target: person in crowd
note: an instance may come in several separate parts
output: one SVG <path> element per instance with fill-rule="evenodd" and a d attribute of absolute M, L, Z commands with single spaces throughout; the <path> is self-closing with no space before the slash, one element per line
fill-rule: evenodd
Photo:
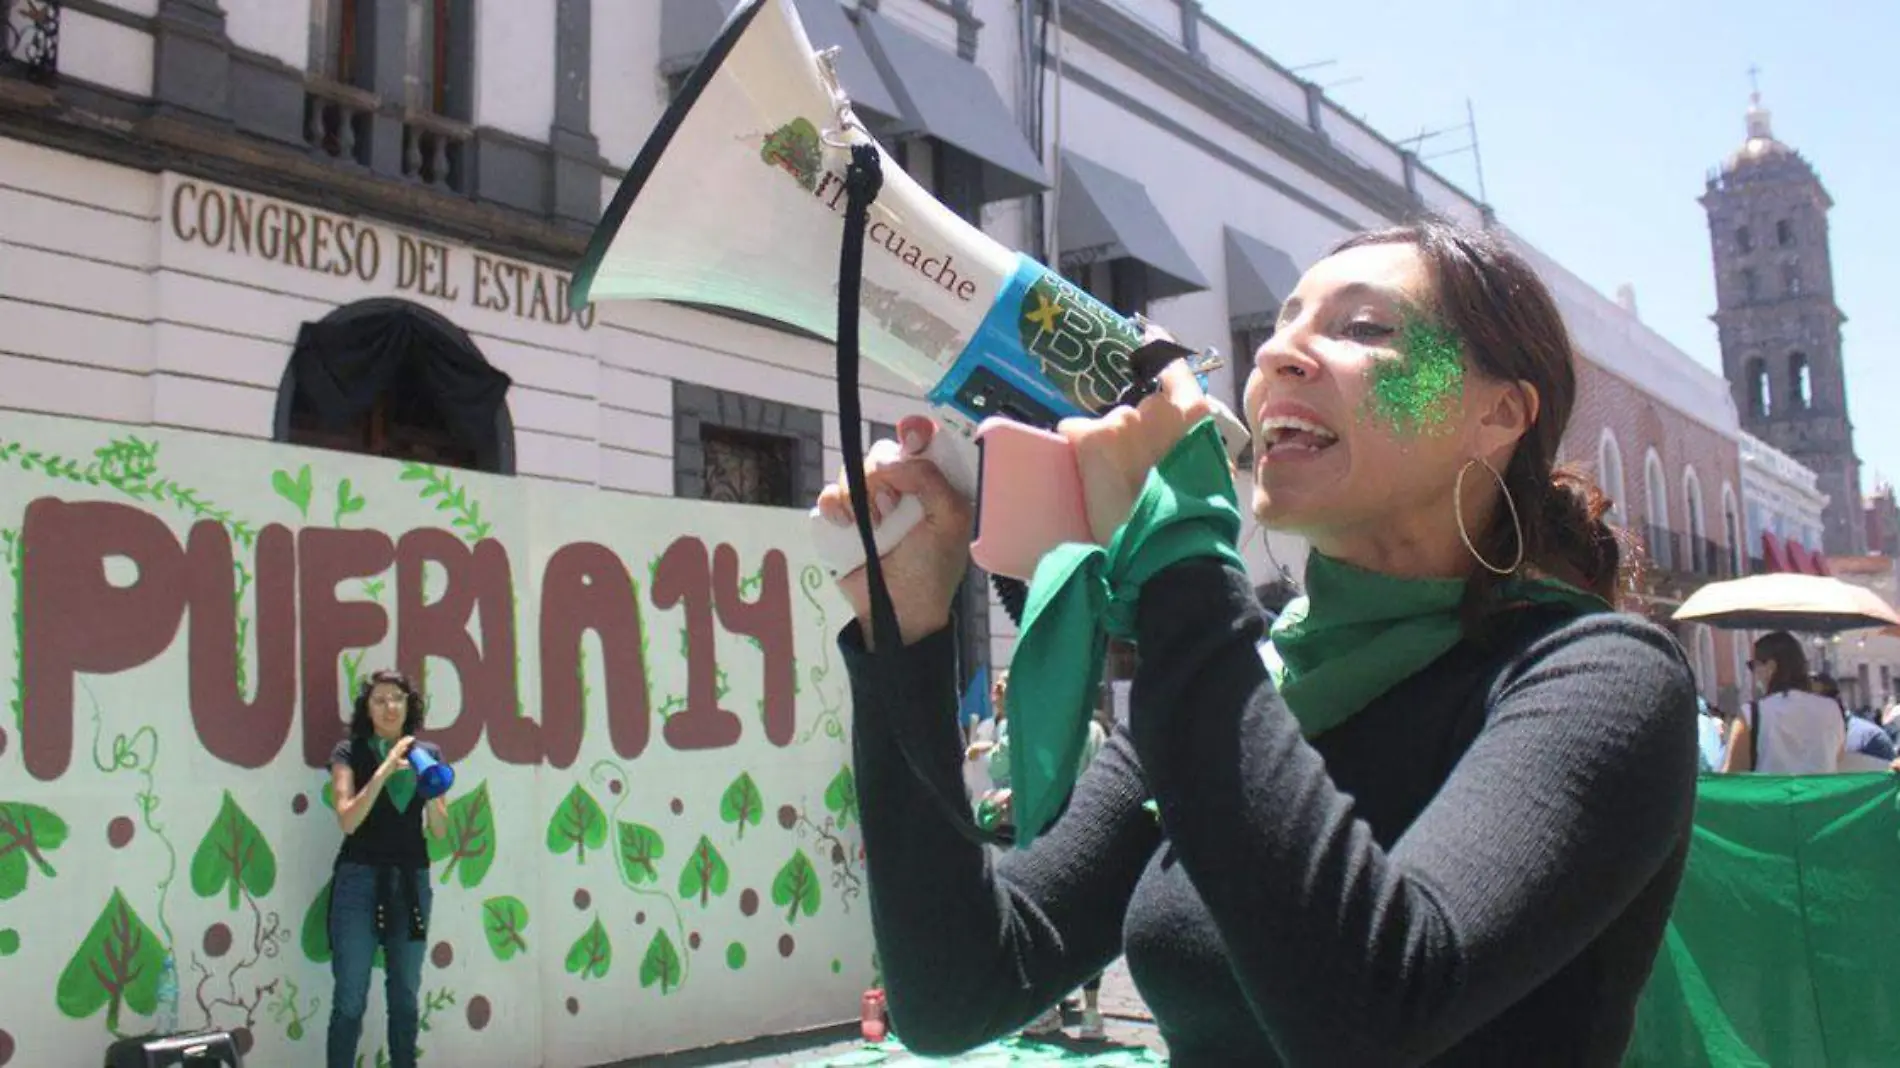
<path fill-rule="evenodd" d="M 1689 841 L 1697 755 L 1693 675 L 1676 641 L 1658 626 L 1610 609 L 1623 566 L 1603 500 L 1580 475 L 1553 466 L 1577 393 L 1574 349 L 1548 289 L 1498 233 L 1429 221 L 1352 237 L 1306 271 L 1253 360 L 1243 404 L 1254 435 L 1254 517 L 1308 543 L 1303 594 L 1267 628 L 1260 600 L 1231 547 L 1240 522 L 1205 474 L 1211 462 L 1227 477 L 1196 377 L 1177 361 L 1139 405 L 1059 427 L 1074 448 L 1093 536 L 1143 562 L 1153 522 L 1170 521 L 1169 560 L 1138 583 L 1107 573 L 1114 623 L 1139 645 L 1130 709 L 1056 820 L 1026 848 L 993 855 L 952 827 L 937 799 L 957 782 L 955 594 L 966 573 L 973 507 L 921 456 L 935 427 L 915 416 L 898 427 L 906 450 L 866 465 L 870 490 L 918 496 L 926 518 L 883 559 L 898 632 L 873 633 L 863 570 L 839 579 L 857 617 L 840 635 L 854 689 L 854 736 L 874 923 L 896 1034 L 919 1054 L 954 1054 L 1016 1029 L 1123 953 L 1177 1065 L 1618 1065 L 1677 890 Z M 818 507 L 835 524 L 855 521 L 843 484 L 826 488 Z M 1020 695 L 1038 663 L 1018 660 L 1011 687 Z M 1015 718 L 1065 713 L 1018 705 Z"/>
<path fill-rule="evenodd" d="M 414 737 L 424 724 L 425 702 L 422 693 L 405 675 L 388 670 L 371 673 L 357 689 L 347 737 L 337 745 L 329 762 L 336 812 L 344 837 L 334 864 L 328 919 L 334 986 L 327 1040 L 327 1068 L 355 1068 L 376 948 L 383 949 L 389 1056 L 393 1068 L 414 1068 L 417 1062 L 420 985 L 432 899 L 425 828 L 436 838 L 447 834 L 448 816 L 444 798 L 425 802 L 417 796 L 418 778 L 408 759 L 410 748 L 419 746 L 439 760 L 439 749 Z"/>
<path fill-rule="evenodd" d="M 1724 771 L 1794 775 L 1834 773 L 1842 769 L 1846 737 L 1846 716 L 1837 701 L 1814 693 L 1809 664 L 1800 642 L 1786 631 L 1776 631 L 1757 639 L 1748 665 L 1757 688 L 1764 696 L 1744 706 L 1731 727 Z"/>
<path fill-rule="evenodd" d="M 1887 733 L 1871 720 L 1860 715 L 1848 713 L 1842 700 L 1838 683 L 1831 675 L 1823 673 L 1814 677 L 1814 691 L 1821 696 L 1831 699 L 1842 712 L 1845 729 L 1845 757 L 1842 764 L 1842 771 L 1871 771 L 1880 770 L 1889 764 L 1899 755 Z"/>
<path fill-rule="evenodd" d="M 1714 706 L 1698 695 L 1698 719 L 1700 770 L 1707 772 L 1718 772 L 1723 766 L 1725 757 L 1728 714 L 1718 706 Z"/>

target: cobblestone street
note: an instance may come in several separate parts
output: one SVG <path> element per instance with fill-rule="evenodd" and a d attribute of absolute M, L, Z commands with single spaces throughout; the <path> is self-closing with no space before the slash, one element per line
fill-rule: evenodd
<path fill-rule="evenodd" d="M 1138 1064 L 1155 1062 L 1151 1054 L 1165 1057 L 1165 1048 L 1149 1012 L 1136 990 L 1123 961 L 1118 961 L 1105 973 L 1099 1000 L 1108 1036 L 1106 1042 L 1082 1042 L 1074 1039 L 1080 1020 L 1078 1012 L 1067 1013 L 1063 1038 L 1044 1042 L 1011 1043 L 1007 1049 L 988 1048 L 954 1059 L 931 1061 L 936 1064 L 1023 1064 L 1046 1060 L 1050 1064 Z M 914 1059 L 899 1050 L 866 1046 L 853 1027 L 849 1033 L 837 1028 L 820 1034 L 764 1040 L 734 1049 L 695 1051 L 627 1062 L 626 1068 L 700 1068 L 704 1066 L 751 1066 L 755 1068 L 814 1068 L 824 1065 L 915 1064 Z"/>

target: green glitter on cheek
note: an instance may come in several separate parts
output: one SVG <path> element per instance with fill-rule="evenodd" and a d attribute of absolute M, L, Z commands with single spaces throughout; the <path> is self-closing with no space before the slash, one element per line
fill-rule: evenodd
<path fill-rule="evenodd" d="M 1399 336 L 1400 359 L 1382 361 L 1371 370 L 1371 385 L 1366 403 L 1371 413 L 1402 433 L 1443 433 L 1450 429 L 1463 390 L 1464 366 L 1462 347 L 1456 336 L 1420 314 L 1408 314 Z"/>

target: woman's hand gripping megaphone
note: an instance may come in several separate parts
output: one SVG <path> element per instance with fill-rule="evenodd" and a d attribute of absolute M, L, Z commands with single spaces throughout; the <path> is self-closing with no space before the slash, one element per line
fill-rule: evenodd
<path fill-rule="evenodd" d="M 946 458 L 949 435 L 938 435 L 936 423 L 925 416 L 911 416 L 898 423 L 899 442 L 886 440 L 875 443 L 866 455 L 866 485 L 884 573 L 898 619 L 902 643 L 910 643 L 947 625 L 956 593 L 968 567 L 974 515 L 971 493 L 953 484 L 939 462 Z M 849 545 L 832 554 L 863 559 L 844 473 L 821 492 L 815 510 L 830 540 L 849 537 Z M 839 578 L 839 585 L 861 622 L 871 616 L 866 570 L 860 566 Z"/>

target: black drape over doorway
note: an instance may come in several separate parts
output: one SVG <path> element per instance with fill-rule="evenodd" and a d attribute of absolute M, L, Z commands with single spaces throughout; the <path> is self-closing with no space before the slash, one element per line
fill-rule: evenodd
<path fill-rule="evenodd" d="M 499 473 L 513 471 L 512 427 L 505 401 L 512 379 L 489 364 L 467 333 L 444 317 L 420 305 L 389 297 L 356 302 L 302 327 L 288 364 L 280 406 L 279 438 L 390 455 L 407 455 L 352 440 L 371 418 L 378 427 L 395 427 L 426 450 L 430 437 L 440 438 L 434 456 L 417 456 Z"/>

